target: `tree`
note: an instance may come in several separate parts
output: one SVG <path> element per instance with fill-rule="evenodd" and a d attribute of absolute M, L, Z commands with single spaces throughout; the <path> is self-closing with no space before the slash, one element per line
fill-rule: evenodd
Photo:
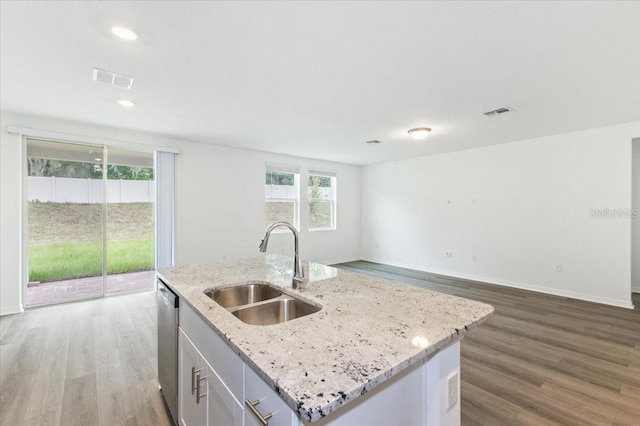
<path fill-rule="evenodd" d="M 71 161 L 58 160 L 31 157 L 27 158 L 28 176 L 55 177 L 102 179 L 103 175 L 102 165 L 98 163 Z M 116 165 L 107 165 L 107 179 L 140 180 L 154 180 L 154 169 L 149 167 Z"/>
<path fill-rule="evenodd" d="M 295 179 L 294 174 L 291 173 L 277 172 L 270 171 L 266 173 L 266 184 L 275 185 L 284 185 L 291 186 L 295 184 Z"/>

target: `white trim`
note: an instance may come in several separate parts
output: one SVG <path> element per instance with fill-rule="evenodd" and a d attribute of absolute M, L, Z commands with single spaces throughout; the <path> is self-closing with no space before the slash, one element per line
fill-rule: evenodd
<path fill-rule="evenodd" d="M 361 260 L 392 266 L 394 266 L 446 276 L 481 282 L 515 288 L 569 298 L 597 303 L 629 309 L 633 309 L 634 307 L 630 300 L 626 301 L 582 294 L 573 292 L 559 290 L 552 288 L 510 281 L 471 274 L 467 274 L 430 268 L 426 268 L 413 265 L 396 262 L 390 262 L 379 259 L 364 257 Z"/>
<path fill-rule="evenodd" d="M 26 304 L 27 296 L 27 288 L 29 280 L 29 258 L 28 243 L 29 239 L 28 220 L 28 173 L 26 165 L 27 153 L 27 138 L 21 134 L 20 141 L 21 147 L 19 164 L 20 164 L 19 219 L 20 238 L 19 239 L 19 264 L 20 274 L 19 278 L 20 292 L 20 298 L 19 302 L 21 313 Z"/>
<path fill-rule="evenodd" d="M 2 316 L 20 313 L 24 312 L 24 309 L 22 305 L 13 305 L 11 306 L 5 306 L 0 308 L 0 316 Z"/>
<path fill-rule="evenodd" d="M 147 152 L 159 151 L 179 154 L 179 150 L 174 148 L 154 146 L 135 142 L 123 141 L 114 139 L 89 136 L 43 130 L 10 125 L 6 125 L 6 129 L 7 133 L 17 134 L 32 138 L 39 138 L 56 141 L 65 142 L 72 142 L 86 144 L 93 144 Z"/>
<path fill-rule="evenodd" d="M 329 266 L 341 263 L 353 262 L 361 260 L 362 259 L 358 256 L 356 257 L 352 257 L 339 259 L 323 261 L 321 262 L 316 262 L 319 263 L 325 264 Z"/>
<path fill-rule="evenodd" d="M 632 293 L 640 293 L 640 286 L 632 286 Z"/>

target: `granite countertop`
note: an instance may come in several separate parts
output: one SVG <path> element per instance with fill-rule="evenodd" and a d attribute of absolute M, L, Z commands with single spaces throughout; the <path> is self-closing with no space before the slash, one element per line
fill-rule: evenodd
<path fill-rule="evenodd" d="M 304 262 L 306 281 L 297 291 L 291 288 L 292 258 L 278 255 L 263 255 L 259 257 L 200 265 L 190 265 L 160 269 L 159 276 L 210 325 L 213 330 L 296 412 L 306 421 L 315 421 L 355 399 L 404 369 L 462 338 L 464 334 L 487 319 L 495 309 L 486 304 L 317 264 Z M 276 325 L 260 326 L 245 324 L 204 294 L 204 290 L 238 285 L 250 281 L 267 281 L 285 292 L 322 307 L 320 312 Z"/>

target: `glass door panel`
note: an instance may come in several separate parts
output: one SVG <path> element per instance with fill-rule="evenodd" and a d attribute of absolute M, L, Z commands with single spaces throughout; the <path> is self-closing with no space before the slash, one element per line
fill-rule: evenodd
<path fill-rule="evenodd" d="M 25 300 L 27 306 L 71 301 L 103 296 L 103 267 L 104 189 L 102 163 L 104 156 L 103 147 L 27 139 L 27 191 L 28 227 L 26 236 L 28 256 L 28 284 L 26 289 Z"/>
<path fill-rule="evenodd" d="M 112 148 L 108 148 L 106 165 L 107 189 L 106 244 L 107 260 L 106 293 L 112 293 L 155 289 L 155 200 L 154 157 L 152 153 Z"/>

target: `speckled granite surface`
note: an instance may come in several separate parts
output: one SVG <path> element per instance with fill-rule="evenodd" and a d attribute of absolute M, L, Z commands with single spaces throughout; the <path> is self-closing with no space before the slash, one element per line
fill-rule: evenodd
<path fill-rule="evenodd" d="M 307 279 L 301 290 L 291 289 L 292 258 L 276 255 L 259 257 L 201 265 L 191 265 L 161 269 L 158 274 L 168 284 L 211 325 L 212 329 L 295 411 L 306 421 L 315 421 L 355 399 L 404 369 L 458 340 L 469 330 L 486 320 L 495 310 L 490 305 L 345 271 L 322 265 L 304 262 Z M 277 325 L 259 326 L 245 324 L 204 294 L 205 289 L 227 287 L 249 281 L 267 281 L 288 293 L 323 307 L 320 312 Z"/>

